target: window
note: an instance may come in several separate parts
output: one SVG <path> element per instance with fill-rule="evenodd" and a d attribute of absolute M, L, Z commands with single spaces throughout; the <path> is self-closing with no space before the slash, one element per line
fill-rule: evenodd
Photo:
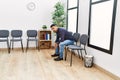
<path fill-rule="evenodd" d="M 78 7 L 77 6 L 77 4 L 78 0 L 68 0 L 68 8 Z"/>
<path fill-rule="evenodd" d="M 114 29 L 115 25 L 114 27 L 115 22 L 116 8 L 117 0 L 91 0 L 90 3 L 90 12 L 89 27 L 89 37 L 88 46 L 89 46 L 96 49 L 106 52 L 110 54 L 112 54 L 113 42 L 114 38 L 113 40 L 114 36 Z"/>
<path fill-rule="evenodd" d="M 78 8 L 79 0 L 68 0 L 67 6 L 68 4 L 67 11 L 68 12 L 67 19 L 67 27 L 68 31 L 75 32 L 77 32 L 78 24 Z"/>

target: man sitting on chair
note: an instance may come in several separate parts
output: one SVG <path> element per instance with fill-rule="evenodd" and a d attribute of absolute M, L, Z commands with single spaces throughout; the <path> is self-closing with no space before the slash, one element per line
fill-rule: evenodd
<path fill-rule="evenodd" d="M 57 57 L 57 58 L 54 59 L 55 61 L 60 61 L 60 60 L 63 60 L 63 52 L 64 52 L 64 47 L 65 47 L 65 45 L 71 45 L 74 44 L 74 39 L 72 35 L 70 32 L 68 32 L 68 31 L 62 28 L 58 28 L 56 24 L 52 24 L 50 27 L 51 27 L 51 30 L 56 33 L 56 40 L 55 40 L 55 53 L 53 55 L 51 55 L 52 57 Z M 58 56 L 58 57 L 57 56 Z"/>

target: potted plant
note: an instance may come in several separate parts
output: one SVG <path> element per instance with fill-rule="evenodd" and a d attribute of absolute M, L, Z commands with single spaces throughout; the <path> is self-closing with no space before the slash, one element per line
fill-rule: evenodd
<path fill-rule="evenodd" d="M 42 26 L 43 29 L 47 29 L 47 26 L 45 25 Z"/>
<path fill-rule="evenodd" d="M 61 2 L 57 2 L 54 7 L 55 9 L 53 13 L 52 12 L 52 17 L 53 23 L 57 25 L 59 27 L 65 27 L 65 15 L 64 6 Z"/>

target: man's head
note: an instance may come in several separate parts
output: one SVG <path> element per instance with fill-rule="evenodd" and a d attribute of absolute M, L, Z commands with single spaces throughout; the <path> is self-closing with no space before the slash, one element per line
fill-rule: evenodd
<path fill-rule="evenodd" d="M 58 28 L 56 24 L 52 24 L 50 27 L 52 31 L 56 33 L 58 29 Z"/>

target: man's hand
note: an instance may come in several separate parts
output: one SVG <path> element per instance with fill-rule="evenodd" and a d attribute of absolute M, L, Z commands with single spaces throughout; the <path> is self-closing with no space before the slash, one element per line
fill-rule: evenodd
<path fill-rule="evenodd" d="M 58 46 L 58 43 L 55 43 L 55 48 L 59 47 Z"/>

